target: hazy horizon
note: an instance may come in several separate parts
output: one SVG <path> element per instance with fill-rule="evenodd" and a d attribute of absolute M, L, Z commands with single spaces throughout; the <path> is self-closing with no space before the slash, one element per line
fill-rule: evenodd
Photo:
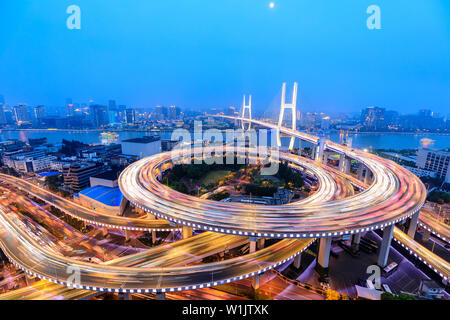
<path fill-rule="evenodd" d="M 330 0 L 303 2 L 292 0 L 274 1 L 274 8 L 269 7 L 270 1 L 246 1 L 230 0 L 217 2 L 170 0 L 162 2 L 134 1 L 124 6 L 120 0 L 105 1 L 95 0 L 60 1 L 42 0 L 38 2 L 20 0 L 0 2 L 3 18 L 0 23 L 0 92 L 10 106 L 25 103 L 29 105 L 45 105 L 51 108 L 63 106 L 66 98 L 72 98 L 73 102 L 86 103 L 91 99 L 100 104 L 107 104 L 109 99 L 134 108 L 148 108 L 158 105 L 177 105 L 184 109 L 206 110 L 212 107 L 240 106 L 243 94 L 252 94 L 254 112 L 262 113 L 279 107 L 282 82 L 287 82 L 289 92 L 294 80 L 299 83 L 298 109 L 311 112 L 356 113 L 368 106 L 377 106 L 405 114 L 428 108 L 447 116 L 450 105 L 450 2 L 442 0 L 393 1 L 381 0 L 338 3 Z M 381 30 L 369 30 L 366 25 L 368 5 L 377 4 L 381 10 Z M 73 4 L 81 7 L 81 30 L 69 30 L 66 25 L 68 6 Z"/>

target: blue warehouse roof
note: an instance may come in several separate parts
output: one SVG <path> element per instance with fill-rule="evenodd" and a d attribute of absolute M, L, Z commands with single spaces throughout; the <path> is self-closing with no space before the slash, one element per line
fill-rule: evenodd
<path fill-rule="evenodd" d="M 38 173 L 39 176 L 44 177 L 56 175 L 61 175 L 61 173 L 59 172 L 41 172 L 43 173 Z"/>
<path fill-rule="evenodd" d="M 109 206 L 120 206 L 121 201 L 123 196 L 118 186 L 114 188 L 98 185 L 93 187 L 88 188 L 81 191 L 80 194 L 102 203 Z"/>

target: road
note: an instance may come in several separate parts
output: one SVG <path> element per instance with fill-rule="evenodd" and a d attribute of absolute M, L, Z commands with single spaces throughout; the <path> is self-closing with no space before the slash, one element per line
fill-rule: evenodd
<path fill-rule="evenodd" d="M 133 218 L 111 215 L 92 210 L 75 203 L 72 201 L 59 196 L 30 182 L 9 175 L 1 174 L 0 172 L 0 178 L 3 182 L 7 182 L 18 188 L 23 189 L 30 194 L 48 203 L 66 213 L 90 224 L 110 228 L 115 228 L 125 230 L 150 231 L 169 231 L 173 230 L 168 221 L 151 219 Z"/>
<path fill-rule="evenodd" d="M 21 268 L 32 274 L 62 285 L 70 285 L 67 268 L 74 268 L 79 271 L 80 283 L 77 288 L 103 292 L 107 291 L 140 293 L 173 292 L 203 288 L 245 279 L 280 265 L 308 247 L 316 237 L 338 236 L 382 228 L 404 220 L 419 211 L 425 200 L 426 194 L 424 186 L 416 176 L 394 162 L 357 150 L 326 141 L 326 150 L 337 152 L 358 161 L 366 166 L 374 176 L 373 182 L 357 195 L 350 191 L 350 184 L 361 185 L 355 178 L 329 167 L 293 154 L 280 153 L 280 158 L 314 175 L 319 182 L 318 190 L 310 198 L 280 206 L 267 206 L 218 202 L 198 198 L 176 192 L 158 181 L 159 168 L 173 161 L 174 157 L 194 154 L 196 150 L 163 153 L 137 161 L 125 169 L 118 180 L 123 194 L 132 204 L 164 220 L 138 219 L 106 215 L 85 208 L 20 179 L 2 175 L 0 177 L 37 197 L 74 216 L 89 223 L 107 227 L 132 230 L 154 230 L 158 228 L 170 228 L 168 224 L 186 226 L 208 231 L 198 236 L 172 244 L 170 248 L 161 247 L 101 264 L 96 264 L 79 261 L 57 254 L 28 234 L 4 209 L 0 209 L 0 246 L 8 257 Z M 198 259 L 204 251 L 224 250 L 232 241 L 245 241 L 248 236 L 282 239 L 272 245 L 247 255 L 213 263 L 183 265 Z M 436 259 L 412 240 L 395 233 L 396 238 L 412 247 L 444 275 L 448 275 L 448 266 Z M 316 144 L 319 138 L 281 127 L 282 132 Z M 254 120 L 254 122 L 270 128 L 274 125 Z M 275 279 L 274 288 L 281 288 L 280 279 Z M 187 243 L 187 247 L 179 250 L 173 248 L 182 248 Z"/>

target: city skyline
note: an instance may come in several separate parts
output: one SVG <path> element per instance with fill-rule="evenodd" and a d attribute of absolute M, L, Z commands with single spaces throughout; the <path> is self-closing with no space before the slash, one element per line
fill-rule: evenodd
<path fill-rule="evenodd" d="M 10 106 L 23 103 L 58 107 L 69 96 L 84 100 L 106 101 L 112 97 L 133 106 L 175 105 L 203 109 L 239 105 L 241 94 L 253 94 L 255 110 L 264 111 L 279 102 L 279 84 L 283 81 L 299 81 L 299 110 L 331 112 L 335 111 L 356 112 L 368 106 L 378 106 L 402 112 L 413 110 L 428 109 L 444 112 L 448 109 L 450 78 L 449 12 L 450 5 L 441 1 L 418 2 L 411 6 L 407 1 L 390 2 L 380 1 L 382 28 L 370 31 L 366 26 L 368 0 L 356 6 L 343 7 L 330 1 L 308 4 L 291 1 L 278 1 L 272 9 L 267 2 L 248 2 L 230 1 L 223 4 L 197 6 L 193 12 L 189 3 L 130 4 L 124 13 L 116 0 L 105 6 L 97 1 L 78 1 L 82 14 L 81 30 L 68 30 L 65 25 L 67 3 L 55 4 L 43 0 L 39 6 L 32 4 L 32 10 L 25 10 L 22 3 L 1 3 L 0 10 L 7 13 L 1 24 L 0 62 L 4 67 L 0 72 L 0 87 Z"/>
<path fill-rule="evenodd" d="M 340 306 L 350 309 L 345 314 L 357 314 L 358 300 L 396 301 L 413 299 L 414 307 L 427 300 L 450 301 L 450 57 L 450 0 L 365 0 L 353 1 L 245 0 L 208 1 L 202 0 L 130 1 L 116 0 L 0 1 L 0 182 L 0 300 L 108 300 L 117 307 L 120 300 L 147 300 L 143 306 L 170 318 L 281 318 L 282 311 L 300 316 L 304 301 L 347 300 L 330 308 L 313 307 L 321 317 L 325 308 L 336 318 Z M 402 318 L 414 308 L 397 305 Z M 105 314 L 99 305 L 87 315 Z"/>
<path fill-rule="evenodd" d="M 4 95 L 0 95 L 4 99 L 0 99 L 0 104 L 5 108 L 5 112 L 8 108 L 11 112 L 16 106 L 26 106 L 29 108 L 33 108 L 44 107 L 48 115 L 57 116 L 66 116 L 68 104 L 67 101 L 70 100 L 72 106 L 87 108 L 94 105 L 109 107 L 112 101 L 118 107 L 124 107 L 136 110 L 153 110 L 156 108 L 161 107 L 165 108 L 176 107 L 186 111 L 196 110 L 200 112 L 206 112 L 212 108 L 215 110 L 225 110 L 228 108 L 232 107 L 240 110 L 242 101 L 233 105 L 231 104 L 218 106 L 214 106 L 209 108 L 199 109 L 194 106 L 179 106 L 171 103 L 165 104 L 157 104 L 149 106 L 131 105 L 121 101 L 120 103 L 114 99 L 110 99 L 99 101 L 95 101 L 91 99 L 87 101 L 78 101 L 77 99 L 67 98 L 58 105 L 47 105 L 40 103 L 32 104 L 24 102 L 10 105 Z M 417 110 L 408 110 L 400 111 L 399 109 L 391 108 L 387 106 L 373 105 L 366 105 L 368 106 L 363 106 L 359 109 L 350 111 L 335 110 L 327 111 L 324 109 L 304 109 L 298 108 L 298 111 L 304 113 L 322 113 L 333 116 L 346 115 L 353 117 L 359 117 L 364 110 L 368 108 L 379 108 L 396 112 L 400 115 L 412 115 L 420 113 L 424 111 L 430 111 L 433 117 L 441 117 L 445 119 L 450 119 L 450 113 L 443 109 L 442 111 L 429 107 L 418 108 Z M 277 107 L 275 104 L 276 99 L 272 101 L 273 106 L 268 107 L 262 110 L 254 107 L 255 110 L 258 115 L 266 115 L 277 110 L 270 110 Z"/>

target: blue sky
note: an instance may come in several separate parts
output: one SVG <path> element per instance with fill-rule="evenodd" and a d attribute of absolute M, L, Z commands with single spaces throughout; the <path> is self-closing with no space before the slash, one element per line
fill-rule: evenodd
<path fill-rule="evenodd" d="M 63 105 L 66 97 L 71 97 L 76 102 L 86 102 L 91 99 L 102 104 L 114 98 L 120 103 L 136 107 L 173 104 L 189 108 L 221 107 L 240 104 L 244 93 L 253 95 L 254 108 L 263 111 L 278 105 L 282 81 L 299 83 L 298 105 L 302 110 L 331 112 L 357 111 L 367 106 L 374 105 L 409 113 L 426 107 L 445 114 L 450 113 L 450 1 L 446 0 L 273 0 L 276 7 L 269 9 L 270 1 L 260 0 L 166 0 L 162 1 L 126 0 L 17 0 L 0 2 L 0 92 L 11 105 L 22 102 L 30 104 Z M 81 30 L 69 30 L 66 26 L 66 8 L 73 3 L 81 7 Z M 367 6 L 377 4 L 381 10 L 381 30 L 369 30 L 366 26 Z"/>

